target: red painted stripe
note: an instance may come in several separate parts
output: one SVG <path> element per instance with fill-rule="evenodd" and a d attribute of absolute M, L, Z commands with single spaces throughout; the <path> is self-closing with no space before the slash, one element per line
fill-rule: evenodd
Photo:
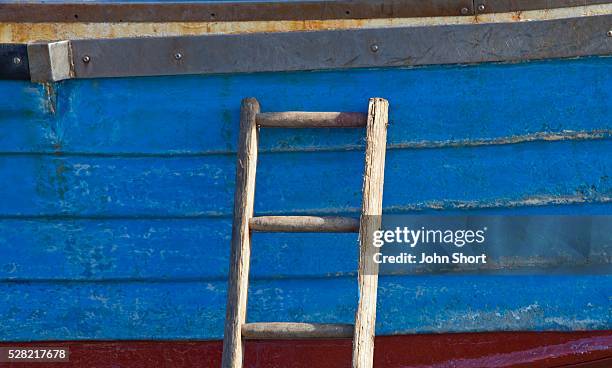
<path fill-rule="evenodd" d="M 461 368 L 488 367 L 554 367 L 567 366 L 579 368 L 612 367 L 612 330 L 567 333 L 551 332 L 506 332 L 459 334 L 383 336 L 376 338 L 375 366 L 388 368 L 410 367 Z M 66 346 L 71 349 L 70 363 L 30 363 L 0 364 L 1 368 L 86 367 L 106 368 L 129 367 L 170 367 L 174 368 L 201 367 L 220 367 L 222 343 L 218 341 L 97 341 L 82 342 L 54 342 L 0 343 L 0 346 Z M 309 368 L 350 367 L 351 353 L 351 340 L 297 340 L 293 341 L 249 341 L 246 345 L 245 367 L 256 368 L 282 367 L 287 368 Z"/>

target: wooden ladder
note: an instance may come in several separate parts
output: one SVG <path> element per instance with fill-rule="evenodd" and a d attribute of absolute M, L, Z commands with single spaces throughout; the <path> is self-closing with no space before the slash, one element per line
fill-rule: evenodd
<path fill-rule="evenodd" d="M 371 242 L 373 232 L 379 229 L 381 222 L 387 123 L 388 119 L 388 101 L 373 97 L 369 102 L 368 115 L 356 113 L 318 112 L 287 112 L 261 113 L 258 101 L 252 97 L 242 100 L 234 208 L 227 305 L 222 364 L 222 368 L 240 368 L 243 362 L 243 339 L 353 338 L 353 351 L 352 366 L 356 368 L 372 368 L 373 360 L 378 274 L 378 265 L 372 260 L 376 251 Z M 251 235 L 251 231 L 268 232 L 359 232 L 360 248 L 358 280 L 359 296 L 355 325 L 338 324 L 284 323 L 280 322 L 264 323 L 246 323 L 247 299 Z M 341 217 L 294 216 L 253 216 L 258 138 L 258 128 L 276 127 L 291 128 L 349 128 L 366 126 L 365 170 L 363 184 L 363 199 L 360 219 Z"/>

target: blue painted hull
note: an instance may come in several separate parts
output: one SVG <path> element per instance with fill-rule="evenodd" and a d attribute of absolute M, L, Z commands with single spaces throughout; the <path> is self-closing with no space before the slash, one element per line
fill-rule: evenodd
<path fill-rule="evenodd" d="M 63 339 L 221 339 L 223 328 L 240 99 L 249 96 L 258 98 L 264 111 L 364 111 L 369 97 L 380 96 L 390 100 L 389 148 L 386 168 L 384 212 L 389 213 L 422 212 L 524 214 L 612 214 L 612 194 L 612 59 L 606 57 L 529 63 L 399 69 L 66 81 L 48 86 L 17 82 L 0 82 L 0 278 L 0 340 Z M 564 330 L 611 329 L 610 306 L 612 279 L 609 273 L 590 275 L 578 275 L 502 276 L 384 276 L 380 280 L 377 334 L 514 330 Z M 254 321 L 352 322 L 356 303 L 356 235 L 256 235 L 254 239 L 248 319 Z M 359 130 L 262 131 L 255 210 L 259 214 L 358 214 L 360 206 L 363 138 Z"/>

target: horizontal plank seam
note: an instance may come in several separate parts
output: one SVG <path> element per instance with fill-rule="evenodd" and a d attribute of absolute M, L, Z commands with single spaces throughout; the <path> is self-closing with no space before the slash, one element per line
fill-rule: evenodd
<path fill-rule="evenodd" d="M 529 134 L 496 138 L 438 141 L 416 141 L 392 143 L 387 145 L 387 150 L 414 149 L 462 148 L 504 145 L 510 145 L 539 142 L 585 141 L 596 140 L 606 140 L 612 138 L 612 130 L 592 130 L 590 131 L 565 131 L 549 133 L 540 132 Z M 237 151 L 226 151 L 172 152 L 111 152 L 55 151 L 0 151 L 0 156 L 53 156 L 53 158 L 70 157 L 135 158 L 170 158 L 216 156 L 234 156 Z M 361 151 L 366 147 L 362 144 L 339 146 L 303 147 L 291 149 L 285 148 L 259 149 L 257 154 L 284 153 L 296 153 Z"/>
<path fill-rule="evenodd" d="M 227 276 L 202 277 L 153 278 L 90 278 L 86 279 L 66 278 L 0 278 L 0 284 L 22 285 L 33 284 L 107 284 L 111 285 L 118 284 L 141 284 L 204 283 L 217 282 L 224 285 L 227 281 Z M 481 275 L 504 277 L 508 275 L 525 275 L 525 270 L 536 270 L 540 271 L 547 270 L 545 274 L 543 271 L 541 275 L 553 276 L 558 275 L 562 276 L 568 274 L 568 270 L 575 270 L 579 271 L 588 268 L 588 273 L 580 273 L 576 275 L 598 275 L 609 276 L 610 261 L 608 256 L 604 254 L 596 257 L 591 257 L 583 263 L 560 267 L 558 263 L 536 264 L 520 264 L 515 267 L 508 269 L 505 264 L 486 272 L 479 271 Z M 358 276 L 356 272 L 338 272 L 319 274 L 282 275 L 262 276 L 251 276 L 250 280 L 256 283 L 276 282 L 280 281 L 295 282 L 327 280 L 353 279 Z M 425 270 L 414 272 L 386 272 L 378 277 L 394 277 L 410 275 L 431 276 L 439 276 L 440 274 L 433 274 Z M 465 275 L 474 274 L 474 270 L 465 269 L 446 274 Z M 504 270 L 503 276 L 495 273 L 500 270 Z M 515 262 L 509 265 L 514 266 Z"/>
<path fill-rule="evenodd" d="M 111 284 L 134 283 L 199 283 L 218 282 L 224 284 L 227 282 L 227 275 L 203 277 L 188 277 L 164 278 L 156 277 L 134 278 L 130 277 L 108 278 L 25 278 L 0 278 L 0 283 L 15 284 L 42 283 L 106 283 Z M 260 282 L 289 281 L 314 280 L 326 280 L 332 278 L 336 279 L 355 278 L 358 272 L 337 272 L 321 274 L 278 275 L 264 276 L 252 276 L 249 280 Z"/>
<path fill-rule="evenodd" d="M 132 342 L 142 343 L 143 342 L 152 342 L 163 344 L 167 342 L 184 342 L 189 344 L 193 350 L 194 344 L 219 340 L 223 337 L 217 335 L 209 336 L 192 335 L 186 336 L 174 336 L 169 338 L 164 335 L 159 336 L 133 337 L 133 336 L 126 339 L 116 338 L 94 339 L 90 337 L 79 338 L 78 336 L 73 335 L 60 341 L 59 337 L 46 339 L 38 338 L 35 341 L 30 338 L 19 337 L 10 339 L 11 343 L 5 342 L 0 343 L 0 346 L 4 347 L 13 346 L 36 345 L 40 346 L 40 342 L 47 342 L 52 346 L 58 346 L 58 344 L 71 348 L 71 343 L 83 344 L 87 344 L 88 348 L 95 349 L 95 345 L 100 344 L 128 344 Z M 592 330 L 586 331 L 582 328 L 570 330 L 547 330 L 543 332 L 539 330 L 511 330 L 501 331 L 490 328 L 480 329 L 470 328 L 462 330 L 453 329 L 453 328 L 440 330 L 422 329 L 406 329 L 386 331 L 377 334 L 376 336 L 389 336 L 423 334 L 435 334 L 441 336 L 453 334 L 466 335 L 476 334 L 483 335 L 493 334 L 498 335 L 502 333 L 508 336 L 517 334 L 542 338 L 543 333 L 568 335 L 573 334 L 579 335 L 582 333 L 605 333 L 609 331 L 608 327 L 602 319 L 600 325 L 605 326 L 597 330 Z M 606 348 L 605 344 L 609 338 L 607 335 L 597 339 L 597 343 L 585 343 L 569 342 L 574 346 L 586 347 L 585 351 L 571 349 L 577 354 L 588 353 L 590 348 L 594 350 L 602 350 Z M 589 366 L 570 366 L 564 365 L 561 367 L 570 368 L 586 368 Z M 604 362 L 611 358 L 602 358 Z M 105 353 L 108 357 L 108 349 L 106 348 Z M 587 338 L 583 342 L 589 342 Z"/>
<path fill-rule="evenodd" d="M 596 194 L 583 195 L 545 196 L 534 196 L 516 200 L 510 199 L 492 199 L 485 201 L 430 201 L 418 204 L 401 206 L 388 206 L 383 209 L 383 214 L 394 214 L 406 212 L 414 212 L 418 213 L 431 210 L 438 212 L 450 210 L 509 209 L 527 207 L 541 207 L 551 205 L 558 206 L 580 204 L 606 204 L 612 202 L 612 196 Z M 46 214 L 34 215 L 12 214 L 0 214 L 0 220 L 107 220 L 112 221 L 135 220 L 158 220 L 162 221 L 169 220 L 222 219 L 231 219 L 231 213 L 223 213 L 211 212 L 205 213 L 188 215 L 154 215 L 146 214 L 124 215 L 85 215 L 81 216 L 72 214 Z M 285 212 L 286 215 L 316 215 L 320 216 L 360 214 L 360 208 L 356 208 L 296 210 L 291 212 Z M 259 212 L 258 215 L 278 215 L 278 212 Z"/>

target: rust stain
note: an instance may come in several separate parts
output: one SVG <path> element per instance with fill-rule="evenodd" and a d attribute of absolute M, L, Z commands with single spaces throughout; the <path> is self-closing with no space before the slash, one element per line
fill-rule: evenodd
<path fill-rule="evenodd" d="M 299 21 L 260 22 L 181 22 L 159 23 L 9 23 L 0 23 L 0 42 L 13 43 L 24 43 L 35 41 L 70 39 L 107 38 L 154 36 L 200 35 L 209 34 L 226 34 L 272 32 L 308 31 L 342 29 L 363 27 L 369 20 L 301 20 Z"/>
<path fill-rule="evenodd" d="M 45 82 L 43 84 L 45 92 L 46 100 L 46 107 L 50 114 L 54 115 L 56 113 L 57 101 L 57 96 L 54 84 L 53 83 Z"/>
<path fill-rule="evenodd" d="M 51 182 L 55 183 L 55 188 L 57 192 L 58 198 L 63 201 L 68 190 L 68 183 L 65 174 L 68 170 L 62 158 L 54 158 L 53 162 L 55 169 L 53 180 Z"/>

